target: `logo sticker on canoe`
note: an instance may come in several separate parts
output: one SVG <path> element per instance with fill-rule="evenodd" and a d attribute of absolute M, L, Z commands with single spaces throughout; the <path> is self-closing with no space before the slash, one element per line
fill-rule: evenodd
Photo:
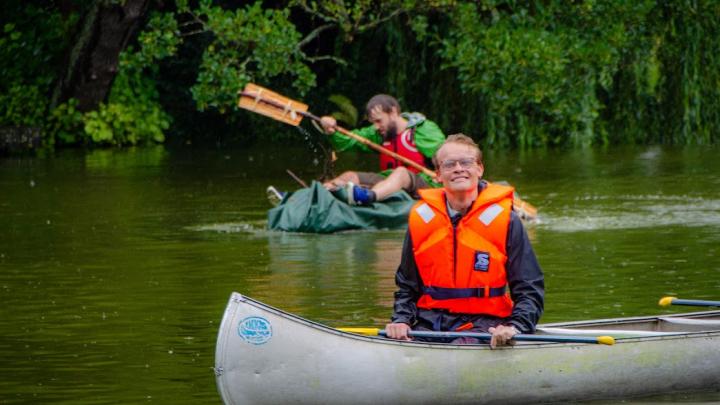
<path fill-rule="evenodd" d="M 272 336 L 272 328 L 270 322 L 261 317 L 247 317 L 240 322 L 238 326 L 238 333 L 241 338 L 247 342 L 258 345 L 266 343 Z"/>

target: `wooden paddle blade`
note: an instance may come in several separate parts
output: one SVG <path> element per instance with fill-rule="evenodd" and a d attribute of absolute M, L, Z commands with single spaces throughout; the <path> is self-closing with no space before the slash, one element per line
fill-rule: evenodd
<path fill-rule="evenodd" d="M 513 207 L 518 214 L 520 215 L 521 219 L 527 220 L 531 221 L 537 219 L 537 208 L 521 199 L 519 197 L 515 197 L 513 201 Z"/>
<path fill-rule="evenodd" d="M 245 109 L 267 116 L 274 119 L 297 127 L 304 116 L 299 112 L 306 112 L 308 109 L 308 105 L 293 100 L 267 89 L 249 82 L 239 94 L 238 107 Z"/>

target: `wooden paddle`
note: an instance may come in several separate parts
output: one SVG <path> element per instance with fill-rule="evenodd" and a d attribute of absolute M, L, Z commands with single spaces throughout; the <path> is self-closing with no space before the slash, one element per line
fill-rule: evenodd
<path fill-rule="evenodd" d="M 288 98 L 252 83 L 248 83 L 240 93 L 238 107 L 243 108 L 295 126 L 298 126 L 304 116 L 315 121 L 319 122 L 321 118 L 307 111 L 308 107 L 307 105 Z M 437 177 L 435 172 L 409 159 L 379 145 L 348 130 L 338 126 L 337 128 L 338 132 L 359 142 L 379 152 L 390 156 L 424 173 L 432 178 Z"/>
<path fill-rule="evenodd" d="M 614 337 L 608 336 L 589 337 L 579 336 L 518 334 L 513 337 L 513 340 L 522 341 L 547 342 L 568 343 L 579 343 L 598 344 L 613 345 L 615 341 Z M 413 337 L 440 338 L 453 338 L 470 337 L 489 341 L 492 337 L 490 333 L 439 331 L 414 331 L 410 330 L 409 335 Z M 371 336 L 386 336 L 386 331 L 378 328 L 359 328 L 348 327 L 336 329 L 345 332 Z"/>
<path fill-rule="evenodd" d="M 246 109 L 294 126 L 298 126 L 304 116 L 320 123 L 320 117 L 308 112 L 308 105 L 288 98 L 272 91 L 252 83 L 248 83 L 242 91 L 238 92 L 239 96 L 238 104 L 240 108 Z M 390 156 L 420 171 L 433 179 L 437 178 L 435 172 L 409 159 L 379 145 L 348 130 L 338 126 L 337 131 L 379 152 Z M 537 208 L 519 198 L 513 198 L 513 206 L 517 212 L 525 215 L 526 219 L 534 219 L 537 215 Z"/>
<path fill-rule="evenodd" d="M 720 307 L 720 301 L 698 300 L 680 299 L 676 297 L 667 296 L 660 299 L 659 305 L 665 307 L 672 305 L 700 306 L 711 306 Z"/>

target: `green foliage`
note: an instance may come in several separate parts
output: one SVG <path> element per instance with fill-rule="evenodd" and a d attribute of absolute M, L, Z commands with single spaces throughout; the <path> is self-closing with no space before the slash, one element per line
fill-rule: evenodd
<path fill-rule="evenodd" d="M 161 104 L 160 88 L 166 108 L 175 108 L 229 125 L 274 125 L 269 119 L 236 110 L 237 92 L 250 80 L 293 97 L 302 96 L 315 108 L 340 109 L 333 114 L 349 126 L 355 126 L 359 115 L 352 105 L 378 92 L 394 94 L 406 108 L 422 111 L 448 132 L 466 131 L 489 147 L 585 146 L 592 144 L 642 143 L 705 144 L 717 142 L 720 122 L 720 3 L 710 0 L 603 0 L 564 1 L 468 0 L 294 0 L 284 3 L 256 1 L 248 5 L 224 2 L 176 0 L 176 11 L 152 13 L 132 46 L 124 52 L 108 100 L 96 110 L 81 114 L 72 99 L 48 112 L 48 100 L 62 69 L 56 68 L 70 48 L 80 14 L 61 15 L 53 2 L 40 6 L 12 0 L 0 9 L 6 17 L 0 28 L 0 126 L 43 127 L 47 144 L 69 145 L 78 144 L 121 145 L 162 142 L 173 120 Z M 73 5 L 85 11 L 95 3 L 72 1 Z M 185 96 L 186 101 L 168 100 L 167 94 Z M 290 6 L 283 9 L 270 7 L 270 3 Z M 319 87 L 315 75 L 323 78 Z"/>
<path fill-rule="evenodd" d="M 236 109 L 237 91 L 250 81 L 268 82 L 271 78 L 282 75 L 294 76 L 293 85 L 303 94 L 315 85 L 315 75 L 303 61 L 304 57 L 298 46 L 301 37 L 295 26 L 289 21 L 289 10 L 263 9 L 260 2 L 235 11 L 231 11 L 211 6 L 209 1 L 201 1 L 197 11 L 192 12 L 195 22 L 201 25 L 203 32 L 212 33 L 212 40 L 205 50 L 201 64 L 197 82 L 191 90 L 199 109 L 215 108 L 221 112 Z"/>
<path fill-rule="evenodd" d="M 139 34 L 138 41 L 140 48 L 136 53 L 127 56 L 123 62 L 127 66 L 137 69 L 152 66 L 158 61 L 175 55 L 179 46 L 182 41 L 176 19 L 171 13 L 153 13 L 145 29 Z"/>
<path fill-rule="evenodd" d="M 84 117 L 84 131 L 94 143 L 118 145 L 128 144 L 133 145 L 142 142 L 152 141 L 160 143 L 166 140 L 163 133 L 169 126 L 168 116 L 155 106 L 139 106 L 117 103 L 102 104 L 97 110 L 86 113 Z"/>
<path fill-rule="evenodd" d="M 528 6 L 513 2 L 488 1 L 481 5 L 465 4 L 458 7 L 452 15 L 449 35 L 442 42 L 441 54 L 446 67 L 457 69 L 462 89 L 471 94 L 481 94 L 487 102 L 486 143 L 491 144 L 527 146 L 572 144 L 578 146 L 602 141 L 594 127 L 602 107 L 597 95 L 598 89 L 609 90 L 620 67 L 620 56 L 634 34 L 632 27 L 636 20 L 642 20 L 652 7 L 650 2 L 626 2 L 617 0 L 600 3 L 588 2 L 569 4 L 563 1 L 550 2 L 542 6 L 532 3 Z"/>
<path fill-rule="evenodd" d="M 18 126 L 41 127 L 44 119 L 48 101 L 47 95 L 55 77 L 54 66 L 62 55 L 63 46 L 67 43 L 67 34 L 76 19 L 72 18 L 65 20 L 56 12 L 27 3 L 17 14 L 12 16 L 12 22 L 4 23 L 0 37 L 0 102 L 0 126 Z"/>
<path fill-rule="evenodd" d="M 325 24 L 330 24 L 340 30 L 343 34 L 343 39 L 347 42 L 351 42 L 358 35 L 366 32 L 390 21 L 397 16 L 404 14 L 413 14 L 450 7 L 455 4 L 457 0 L 386 0 L 382 1 L 372 0 L 291 0 L 289 5 L 298 7 L 310 15 L 316 17 Z"/>
<path fill-rule="evenodd" d="M 156 82 L 152 78 L 157 72 L 156 60 L 167 56 L 173 53 L 178 43 L 174 35 L 153 35 L 160 31 L 155 31 L 149 35 L 141 35 L 140 42 L 144 45 L 138 52 L 134 52 L 132 47 L 121 55 L 120 68 L 107 103 L 102 103 L 97 110 L 86 113 L 83 118 L 85 133 L 93 143 L 119 145 L 155 142 L 160 143 L 165 140 L 164 130 L 169 129 L 171 118 L 163 110 L 158 101 L 159 97 L 156 87 Z M 172 21 L 161 16 L 153 19 L 150 24 L 163 23 L 166 29 L 172 29 Z"/>
<path fill-rule="evenodd" d="M 154 78 L 158 74 L 157 61 L 175 53 L 179 40 L 176 31 L 175 20 L 163 14 L 154 14 L 147 25 L 153 29 L 139 35 L 138 42 L 142 45 L 138 51 L 131 47 L 121 54 L 118 73 L 115 79 L 107 102 L 101 104 L 97 110 L 82 113 L 76 109 L 77 102 L 73 99 L 53 109 L 45 126 L 48 143 L 60 145 L 87 144 L 102 145 L 133 145 L 141 143 L 163 142 L 165 138 L 164 131 L 170 127 L 171 117 L 165 113 L 159 103 L 159 96 Z"/>
<path fill-rule="evenodd" d="M 67 102 L 59 105 L 50 112 L 49 117 L 45 125 L 45 133 L 53 136 L 46 136 L 46 142 L 52 145 L 59 144 L 71 145 L 77 143 L 82 140 L 83 114 L 77 108 L 77 100 L 72 99 Z"/>
<path fill-rule="evenodd" d="M 353 104 L 351 100 L 344 96 L 337 94 L 333 94 L 327 99 L 331 102 L 340 110 L 332 113 L 331 114 L 335 119 L 342 122 L 352 129 L 358 125 L 358 111 Z"/>
<path fill-rule="evenodd" d="M 720 21 L 720 2 L 708 0 L 684 0 L 671 2 L 660 2 L 653 26 L 665 28 L 660 32 L 663 46 L 659 48 L 657 57 L 661 64 L 663 73 L 659 81 L 660 91 L 659 97 L 662 101 L 660 105 L 661 113 L 660 118 L 665 131 L 655 134 L 657 141 L 671 143 L 704 144 L 715 142 L 719 139 L 720 117 Z"/>
<path fill-rule="evenodd" d="M 42 121 L 45 109 L 46 101 L 38 85 L 34 84 L 22 85 L 24 84 L 13 83 L 9 89 L 7 87 L 0 95 L 0 125 L 29 126 L 38 126 Z"/>

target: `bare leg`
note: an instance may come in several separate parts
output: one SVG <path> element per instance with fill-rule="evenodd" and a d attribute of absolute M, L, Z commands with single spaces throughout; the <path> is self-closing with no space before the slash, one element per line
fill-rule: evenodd
<path fill-rule="evenodd" d="M 341 188 L 349 182 L 353 182 L 355 184 L 360 184 L 359 178 L 356 172 L 352 171 L 346 171 L 339 176 L 331 180 L 324 183 L 323 186 L 328 190 L 335 190 Z"/>
<path fill-rule="evenodd" d="M 373 186 L 372 189 L 376 196 L 376 201 L 381 201 L 383 200 L 392 194 L 402 189 L 409 189 L 412 185 L 412 181 L 409 172 L 406 168 L 401 166 L 394 169 L 386 179 Z"/>

